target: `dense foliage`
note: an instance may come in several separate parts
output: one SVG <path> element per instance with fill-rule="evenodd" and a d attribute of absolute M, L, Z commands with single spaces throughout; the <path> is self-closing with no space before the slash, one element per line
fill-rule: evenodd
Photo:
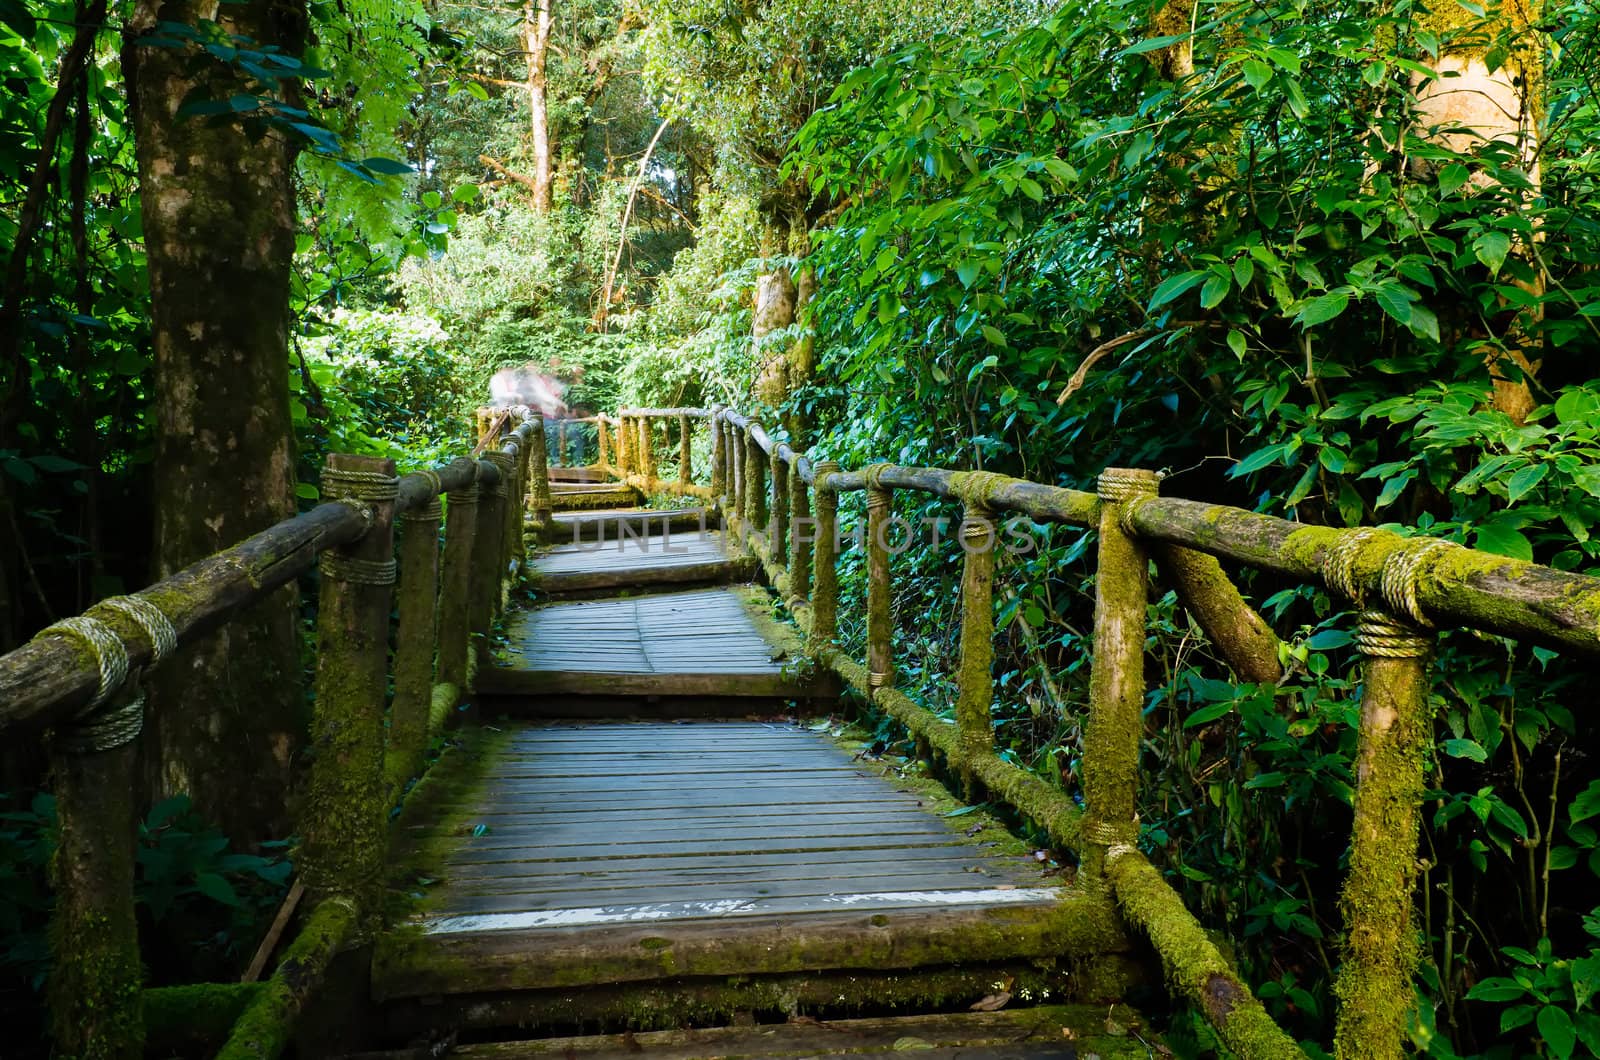
<path fill-rule="evenodd" d="M 876 460 L 995 470 L 1086 488 L 1108 464 L 1166 469 L 1164 490 L 1328 525 L 1394 524 L 1569 570 L 1600 573 L 1600 387 L 1590 366 L 1599 348 L 1600 14 L 1584 0 L 1539 5 L 1298 0 L 1155 5 L 1127 0 L 940 5 L 914 0 L 830 5 L 582 0 L 557 4 L 545 78 L 554 189 L 548 209 L 537 203 L 529 36 L 534 4 L 312 3 L 315 43 L 301 57 L 198 36 L 256 78 L 253 93 L 196 103 L 180 120 L 231 121 L 303 141 L 290 377 L 304 501 L 324 453 L 348 449 L 425 464 L 459 441 L 496 368 L 527 363 L 567 384 L 574 408 L 759 401 L 758 379 L 789 350 L 815 348 L 815 370 L 768 413 L 812 426 L 818 452 L 856 465 Z M 13 247 L 0 370 L 0 645 L 148 576 L 152 354 L 142 229 L 117 32 L 130 4 L 0 2 L 0 246 Z M 1423 847 L 1415 1048 L 1430 1055 L 1598 1055 L 1600 781 L 1580 697 L 1593 675 L 1574 661 L 1493 638 L 1451 634 L 1441 643 L 1432 698 L 1439 721 Z M 1269 688 L 1237 683 L 1170 593 L 1152 600 L 1142 841 L 1206 922 L 1232 938 L 1247 976 L 1286 1027 L 1313 1044 L 1329 1041 L 1343 864 L 1326 837 L 1348 834 L 1359 673 L 1341 601 L 1304 587 L 1242 574 L 1248 595 L 1285 638 L 1285 681 Z M 998 735 L 1007 755 L 1071 786 L 1087 685 L 1093 597 L 1093 536 L 1039 528 L 1037 552 L 1006 561 L 999 577 Z M 903 681 L 935 709 L 949 710 L 960 550 L 913 551 L 896 562 Z M 1515 75 L 1529 119 L 1494 143 L 1462 135 L 1437 113 L 1462 59 Z M 176 898 L 215 915 L 221 877 L 270 891 L 278 862 L 232 863 L 203 826 L 169 808 L 148 834 L 190 836 L 216 864 L 181 877 Z M 24 797 L 0 837 L 0 882 L 30 910 L 48 842 L 48 804 Z M 757 296 L 778 273 L 803 280 L 795 315 L 764 328 Z M 36 940 L 21 922 L 0 925 L 10 963 L 32 975 Z M 236 955 L 254 920 L 236 915 L 201 965 Z M 77 26 L 90 27 L 84 79 L 59 92 Z M 1204 1026 L 1176 1013 L 1174 1047 L 1208 1049 Z M 37 762 L 18 756 L 4 782 L 19 793 L 39 783 Z M 844 591 L 858 603 L 865 587 L 859 553 L 844 556 Z"/>

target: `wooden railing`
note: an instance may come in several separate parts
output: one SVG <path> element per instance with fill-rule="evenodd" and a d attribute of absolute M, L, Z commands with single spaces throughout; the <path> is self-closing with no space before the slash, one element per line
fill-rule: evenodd
<path fill-rule="evenodd" d="M 523 496 L 548 496 L 543 423 L 523 410 L 509 410 L 483 459 L 460 458 L 442 468 L 398 477 L 392 460 L 334 454 L 327 459 L 320 486 L 326 502 L 132 595 L 103 600 L 81 616 L 54 625 L 0 660 L 0 728 L 11 738 L 47 730 L 60 826 L 54 885 L 51 1018 L 56 1056 L 136 1058 L 145 1054 L 145 1026 L 180 1026 L 223 1013 L 224 1058 L 273 1057 L 281 1053 L 332 958 L 373 926 L 387 849 L 390 812 L 407 781 L 422 769 L 428 745 L 471 689 L 480 647 L 525 563 Z M 294 858 L 307 908 L 299 930 L 266 983 L 144 990 L 134 913 L 135 760 L 144 707 L 137 675 L 306 572 L 319 564 L 316 699 L 311 735 L 312 764 L 297 830 L 304 839 Z M 388 700 L 390 632 L 394 632 L 393 701 Z"/>
<path fill-rule="evenodd" d="M 1417 957 L 1412 912 L 1424 770 L 1433 737 L 1426 671 L 1437 630 L 1462 626 L 1588 656 L 1600 655 L 1600 580 L 1493 555 L 1432 538 L 1369 528 L 1342 529 L 1308 526 L 1231 507 L 1159 496 L 1159 475 L 1136 469 L 1106 469 L 1093 493 L 984 473 L 878 464 L 849 472 L 828 461 L 814 463 L 745 415 L 721 409 L 632 409 L 599 418 L 600 468 L 650 494 L 665 490 L 718 504 L 730 532 L 756 555 L 806 636 L 808 654 L 898 721 L 970 787 L 1015 808 L 1081 859 L 1081 880 L 1109 888 L 1127 922 L 1151 939 L 1172 985 L 1203 1012 L 1230 1050 L 1245 1058 L 1303 1056 L 1293 1039 L 1278 1027 L 1137 844 L 1138 763 L 1144 728 L 1146 606 L 1152 562 L 1239 677 L 1254 684 L 1282 676 L 1277 638 L 1220 567 L 1224 560 L 1328 588 L 1359 608 L 1355 642 L 1365 658 L 1349 873 L 1343 888 L 1344 954 L 1339 976 L 1336 1045 L 1342 1056 L 1400 1056 Z M 1087 723 L 1082 738 L 1081 799 L 994 754 L 992 731 L 995 542 L 1001 513 L 1097 530 L 1096 603 Z M 955 721 L 947 722 L 895 688 L 889 531 L 897 490 L 935 496 L 959 504 L 964 557 Z M 852 658 L 838 646 L 838 496 L 859 491 L 866 493 L 866 659 Z M 660 423 L 675 429 L 681 475 L 670 483 L 655 476 Z M 709 430 L 712 456 L 705 486 L 691 481 L 691 429 L 699 423 Z"/>

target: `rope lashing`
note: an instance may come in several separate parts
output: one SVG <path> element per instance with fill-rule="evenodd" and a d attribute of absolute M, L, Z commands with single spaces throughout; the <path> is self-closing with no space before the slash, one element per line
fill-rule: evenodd
<path fill-rule="evenodd" d="M 1377 529 L 1366 527 L 1345 532 L 1324 553 L 1322 564 L 1324 578 L 1327 586 L 1358 604 L 1364 603 L 1364 593 L 1355 580 L 1355 565 L 1360 552 L 1378 533 Z"/>
<path fill-rule="evenodd" d="M 986 512 L 993 508 L 992 499 L 995 493 L 1010 481 L 1009 477 L 998 473 L 982 471 L 956 472 L 951 477 L 950 490 L 952 495 L 963 502 L 966 507 L 980 509 Z"/>
<path fill-rule="evenodd" d="M 1139 826 L 1137 819 L 1123 822 L 1092 820 L 1085 823 L 1082 837 L 1091 844 L 1109 847 L 1132 843 L 1136 840 Z"/>
<path fill-rule="evenodd" d="M 442 518 L 443 510 L 439 495 L 442 488 L 442 481 L 438 472 L 431 470 L 417 472 L 429 485 L 428 502 L 417 508 L 402 513 L 401 519 L 410 522 L 424 522 L 435 521 Z"/>
<path fill-rule="evenodd" d="M 108 751 L 129 743 L 142 731 L 145 700 L 140 684 L 140 672 L 131 668 L 126 643 L 109 625 L 95 617 L 87 615 L 65 619 L 46 628 L 38 636 L 54 635 L 75 638 L 86 644 L 95 655 L 99 678 L 98 689 L 87 707 L 70 726 L 56 735 L 57 744 L 64 750 L 75 753 Z M 152 602 L 136 595 L 107 598 L 96 605 L 127 615 L 144 633 L 150 643 L 152 667 L 166 658 L 177 648 L 178 634 L 166 614 Z"/>
<path fill-rule="evenodd" d="M 887 511 L 891 505 L 891 497 L 890 490 L 882 485 L 882 473 L 893 465 L 886 463 L 873 463 L 864 468 L 863 473 L 869 487 L 867 494 L 866 503 L 868 511 Z"/>
<path fill-rule="evenodd" d="M 1106 468 L 1099 474 L 1097 482 L 1097 496 L 1103 503 L 1119 504 L 1118 525 L 1124 534 L 1130 537 L 1138 536 L 1131 519 L 1139 504 L 1158 496 L 1160 483 L 1164 477 L 1163 473 L 1135 468 Z"/>
<path fill-rule="evenodd" d="M 1433 639 L 1431 635 L 1385 611 L 1368 609 L 1361 612 L 1354 641 L 1359 650 L 1368 657 L 1389 658 L 1418 658 L 1427 655 L 1431 649 Z"/>
<path fill-rule="evenodd" d="M 321 556 L 319 564 L 319 574 L 324 578 L 355 584 L 381 587 L 396 584 L 397 562 L 393 557 L 383 560 L 367 560 L 345 556 L 333 551 L 324 551 Z"/>
<path fill-rule="evenodd" d="M 1391 612 L 1408 617 L 1417 626 L 1431 629 L 1435 624 L 1422 612 L 1417 596 L 1425 562 L 1430 556 L 1461 546 L 1436 538 L 1412 538 L 1404 542 L 1396 551 L 1385 557 L 1380 578 L 1380 591 Z"/>
<path fill-rule="evenodd" d="M 458 489 L 450 490 L 446 495 L 448 502 L 453 509 L 477 506 L 479 499 L 480 491 L 477 483 L 472 483 Z"/>
<path fill-rule="evenodd" d="M 322 474 L 321 483 L 322 492 L 325 497 L 347 498 L 365 502 L 377 503 L 395 500 L 398 496 L 399 479 L 395 476 L 382 473 L 334 468 L 325 468 Z"/>

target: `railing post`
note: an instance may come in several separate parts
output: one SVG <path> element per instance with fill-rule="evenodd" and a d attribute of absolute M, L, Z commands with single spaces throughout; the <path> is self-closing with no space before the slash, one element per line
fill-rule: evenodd
<path fill-rule="evenodd" d="M 730 427 L 730 446 L 733 492 L 733 511 L 743 524 L 747 515 L 748 466 L 747 457 L 747 440 L 742 435 L 744 429 Z"/>
<path fill-rule="evenodd" d="M 474 462 L 473 478 L 469 485 L 446 493 L 445 542 L 441 566 L 441 588 L 438 606 L 438 680 L 455 688 L 459 697 L 467 692 L 471 631 L 471 576 L 478 522 L 480 464 Z"/>
<path fill-rule="evenodd" d="M 744 504 L 743 513 L 750 530 L 762 530 L 765 520 L 765 480 L 762 467 L 763 452 L 755 439 L 753 430 L 747 430 L 745 437 L 744 482 L 742 486 Z"/>
<path fill-rule="evenodd" d="M 1094 877 L 1102 873 L 1106 847 L 1134 843 L 1137 837 L 1136 802 L 1138 756 L 1143 728 L 1145 622 L 1148 587 L 1148 559 L 1144 548 L 1123 529 L 1122 515 L 1129 502 L 1158 493 L 1159 475 L 1145 470 L 1108 468 L 1098 477 L 1100 501 L 1093 658 L 1089 694 L 1089 716 L 1084 733 L 1083 788 L 1087 808 L 1085 866 Z"/>
<path fill-rule="evenodd" d="M 428 743 L 436 646 L 438 642 L 437 603 L 439 562 L 439 533 L 443 512 L 437 493 L 438 477 L 431 478 L 435 492 L 424 505 L 400 515 L 399 580 L 397 591 L 397 627 L 394 668 L 394 694 L 390 712 L 386 774 L 391 791 L 399 789 L 408 778 L 418 773 Z"/>
<path fill-rule="evenodd" d="M 536 539 L 547 540 L 553 532 L 553 508 L 550 486 L 545 433 L 542 418 L 536 416 L 529 423 L 531 429 L 527 444 L 527 463 L 529 479 L 529 502 L 532 508 L 536 526 Z M 605 463 L 604 423 L 602 419 L 598 424 L 601 430 L 601 442 L 602 464 Z"/>
<path fill-rule="evenodd" d="M 793 472 L 789 466 L 775 451 L 770 460 L 772 490 L 771 495 L 771 513 L 768 523 L 768 541 L 772 562 L 786 566 L 788 560 L 789 504 L 790 500 L 788 479 Z"/>
<path fill-rule="evenodd" d="M 523 546 L 523 518 L 526 506 L 525 481 L 523 474 L 523 439 L 513 434 L 516 445 L 515 453 L 500 452 L 505 461 L 497 461 L 505 478 L 505 502 L 503 507 L 502 552 L 501 577 L 507 584 L 507 589 L 514 587 L 521 574 L 525 553 Z"/>
<path fill-rule="evenodd" d="M 88 645 L 99 663 L 101 683 L 90 713 L 57 729 L 49 747 L 57 815 L 56 851 L 50 867 L 55 895 L 50 927 L 53 955 L 47 986 L 55 1056 L 137 1060 L 144 1055 L 144 1028 L 140 990 L 143 977 L 134 901 L 136 815 L 133 802 L 139 735 L 143 725 L 144 701 L 135 677 L 128 679 L 126 648 L 120 634 L 92 615 L 60 622 L 39 635 L 69 636 Z M 96 606 L 121 611 L 144 627 L 159 660 L 176 647 L 176 636 L 165 616 L 140 597 L 122 597 Z"/>
<path fill-rule="evenodd" d="M 837 569 L 838 539 L 838 524 L 837 520 L 838 494 L 829 481 L 829 477 L 840 472 L 840 465 L 835 461 L 828 460 L 816 464 L 814 472 L 815 506 L 817 519 L 815 533 L 811 628 L 809 632 L 808 647 L 815 651 L 831 645 L 836 633 L 838 594 Z"/>
<path fill-rule="evenodd" d="M 501 540 L 505 484 L 498 465 L 492 458 L 496 454 L 487 454 L 480 463 L 478 516 L 469 583 L 468 611 L 470 636 L 475 646 L 472 656 L 480 667 L 487 661 L 487 639 L 492 623 L 500 608 L 501 564 Z"/>
<path fill-rule="evenodd" d="M 689 487 L 692 481 L 691 419 L 686 415 L 679 414 L 678 418 L 679 434 L 679 469 L 678 482 L 681 487 Z"/>
<path fill-rule="evenodd" d="M 388 798 L 384 766 L 384 720 L 388 675 L 389 624 L 396 566 L 393 527 L 397 481 L 392 460 L 331 453 L 321 479 L 322 496 L 357 505 L 367 513 L 368 531 L 352 545 L 322 553 L 318 612 L 316 699 L 312 727 L 313 756 L 298 865 L 308 890 L 317 898 L 340 896 L 351 899 L 364 917 L 376 912 L 387 848 Z"/>
<path fill-rule="evenodd" d="M 657 460 L 654 445 L 653 417 L 640 416 L 638 420 L 640 440 L 641 472 L 645 479 L 647 488 L 653 490 L 657 481 Z"/>
<path fill-rule="evenodd" d="M 713 407 L 709 421 L 712 448 L 710 485 L 713 504 L 726 505 L 727 471 L 725 466 L 726 452 L 724 425 L 720 419 L 722 410 L 718 407 Z"/>
<path fill-rule="evenodd" d="M 789 513 L 789 542 L 788 569 L 791 597 L 806 600 L 811 594 L 812 555 L 815 548 L 816 525 L 811 526 L 811 540 L 807 542 L 807 535 L 799 532 L 800 524 L 811 517 L 809 494 L 806 483 L 797 464 L 789 468 L 788 475 L 790 490 Z"/>
<path fill-rule="evenodd" d="M 1355 641 L 1364 661 L 1349 872 L 1340 898 L 1344 924 L 1343 958 L 1334 991 L 1340 1003 L 1335 1030 L 1335 1054 L 1341 1058 L 1402 1056 L 1413 993 L 1412 980 L 1418 958 L 1413 910 L 1421 811 L 1433 727 L 1429 701 L 1428 659 L 1433 643 L 1427 630 L 1382 610 L 1362 611 Z M 1413 620 L 1426 621 L 1413 606 Z M 1359 592 L 1346 592 L 1359 601 Z"/>
<path fill-rule="evenodd" d="M 964 511 L 958 539 L 964 555 L 960 594 L 961 610 L 956 718 L 963 751 L 970 756 L 994 751 L 994 738 L 991 714 L 993 694 L 993 585 L 998 534 L 992 509 L 975 498 L 964 498 Z M 973 782 L 965 777 L 969 788 Z"/>
<path fill-rule="evenodd" d="M 602 468 L 607 468 L 610 462 L 608 440 L 608 428 L 603 415 L 597 415 L 595 421 L 597 436 L 598 466 Z"/>
<path fill-rule="evenodd" d="M 565 467 L 569 465 L 569 449 L 568 422 L 565 418 L 556 421 L 558 425 L 558 441 L 557 466 Z"/>
<path fill-rule="evenodd" d="M 882 465 L 875 465 L 868 469 L 867 510 L 868 586 L 867 615 L 867 648 L 868 682 L 875 695 L 879 689 L 891 688 L 894 683 L 894 665 L 892 647 L 893 625 L 891 602 L 890 559 L 887 536 L 893 509 L 893 492 L 880 484 Z"/>
<path fill-rule="evenodd" d="M 624 480 L 629 476 L 631 469 L 633 444 L 629 434 L 630 429 L 628 418 L 619 414 L 615 428 L 615 444 L 617 477 Z"/>

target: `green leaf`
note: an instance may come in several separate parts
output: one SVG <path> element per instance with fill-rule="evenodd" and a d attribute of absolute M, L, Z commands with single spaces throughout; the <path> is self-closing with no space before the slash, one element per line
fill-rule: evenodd
<path fill-rule="evenodd" d="M 1243 74 L 1246 81 L 1252 88 L 1259 89 L 1263 87 L 1271 80 L 1273 73 L 1270 66 L 1256 59 L 1248 59 L 1243 64 Z"/>
<path fill-rule="evenodd" d="M 1469 989 L 1467 997 L 1472 1000 L 1495 1001 L 1506 1001 L 1515 1000 L 1525 995 L 1528 991 L 1519 983 L 1506 977 L 1491 977 L 1482 980 Z"/>
<path fill-rule="evenodd" d="M 25 42 L 32 43 L 37 32 L 37 21 L 24 4 L 16 0 L 0 0 L 0 22 L 9 27 Z"/>
<path fill-rule="evenodd" d="M 1220 275 L 1213 273 L 1207 279 L 1201 293 L 1201 304 L 1204 309 L 1211 309 L 1221 303 L 1226 297 L 1231 287 L 1230 277 L 1225 273 Z"/>
<path fill-rule="evenodd" d="M 232 907 L 239 907 L 241 903 L 232 885 L 222 876 L 212 873 L 198 873 L 195 878 L 196 889 L 202 894 L 222 904 Z"/>
<path fill-rule="evenodd" d="M 1490 270 L 1491 275 L 1497 274 L 1502 266 L 1510 248 L 1510 238 L 1506 233 L 1496 230 L 1487 230 L 1478 235 L 1472 245 L 1475 256 Z"/>
<path fill-rule="evenodd" d="M 1176 298 L 1207 279 L 1210 274 L 1204 270 L 1193 270 L 1169 277 L 1157 286 L 1150 299 L 1148 309 L 1152 311 Z"/>
<path fill-rule="evenodd" d="M 951 818 L 965 816 L 981 808 L 977 805 L 969 805 L 947 812 L 944 816 Z"/>
<path fill-rule="evenodd" d="M 1241 332 L 1236 330 L 1230 330 L 1226 340 L 1229 347 L 1238 359 L 1243 360 L 1246 354 L 1247 342 L 1245 335 Z"/>
<path fill-rule="evenodd" d="M 1462 758 L 1481 763 L 1487 761 L 1488 753 L 1480 744 L 1473 740 L 1465 739 L 1447 739 L 1441 742 L 1441 746 L 1445 753 L 1451 757 Z"/>
<path fill-rule="evenodd" d="M 1569 807 L 1569 814 L 1571 822 L 1575 824 L 1600 814 L 1600 779 L 1592 782 L 1575 797 Z"/>
<path fill-rule="evenodd" d="M 1183 724 L 1184 728 L 1194 727 L 1217 719 L 1231 712 L 1234 705 L 1232 701 L 1223 701 L 1209 704 L 1196 710 L 1187 717 Z"/>
<path fill-rule="evenodd" d="M 1181 34 L 1147 38 L 1129 47 L 1118 53 L 1118 58 L 1141 54 L 1166 48 L 1189 38 L 1189 34 Z"/>
<path fill-rule="evenodd" d="M 1237 463 L 1230 471 L 1230 477 L 1238 477 L 1264 468 L 1278 461 L 1287 452 L 1287 446 L 1283 444 L 1273 444 L 1256 451 Z"/>
<path fill-rule="evenodd" d="M 964 288 L 970 288 L 978 277 L 981 271 L 981 264 L 971 261 L 966 261 L 957 265 L 955 270 L 958 278 Z"/>
<path fill-rule="evenodd" d="M 297 483 L 295 492 L 298 498 L 309 500 L 318 500 L 320 497 L 320 492 L 317 486 L 313 484 L 304 482 Z"/>
<path fill-rule="evenodd" d="M 1474 547 L 1489 552 L 1528 562 L 1532 561 L 1533 552 L 1531 544 L 1522 532 L 1500 524 L 1492 523 L 1477 528 L 1474 539 Z"/>
<path fill-rule="evenodd" d="M 1507 485 L 1508 493 L 1508 502 L 1514 504 L 1540 483 L 1548 475 L 1549 465 L 1542 463 L 1525 466 L 1512 475 Z"/>
<path fill-rule="evenodd" d="M 1244 787 L 1249 790 L 1265 788 L 1281 787 L 1286 783 L 1287 775 L 1282 772 L 1273 771 L 1260 773 L 1246 781 Z"/>
<path fill-rule="evenodd" d="M 1576 1041 L 1576 1032 L 1570 1017 L 1566 1011 L 1553 1005 L 1546 1005 L 1540 1011 L 1536 1020 L 1536 1027 L 1552 1054 L 1559 1060 L 1567 1060 L 1572 1054 Z"/>
<path fill-rule="evenodd" d="M 1336 290 L 1328 293 L 1314 300 L 1299 313 L 1299 321 L 1302 327 L 1312 327 L 1337 318 L 1347 308 L 1349 301 L 1348 293 Z"/>
<path fill-rule="evenodd" d="M 414 168 L 405 162 L 380 156 L 374 156 L 361 161 L 361 166 L 374 173 L 393 176 L 413 174 Z"/>
<path fill-rule="evenodd" d="M 1407 469 L 1400 474 L 1386 480 L 1374 504 L 1374 508 L 1383 508 L 1396 501 L 1408 484 L 1417 474 L 1416 469 Z"/>
<path fill-rule="evenodd" d="M 1440 170 L 1438 180 L 1441 195 L 1448 195 L 1460 189 L 1466 182 L 1471 174 L 1466 166 L 1459 163 L 1451 163 Z"/>
<path fill-rule="evenodd" d="M 1419 337 L 1430 339 L 1436 343 L 1440 341 L 1440 335 L 1437 317 L 1433 311 L 1422 305 L 1413 305 L 1411 309 L 1411 318 L 1408 325 L 1413 334 Z"/>
<path fill-rule="evenodd" d="M 1571 981 L 1577 1009 L 1582 1009 L 1600 988 L 1600 953 L 1591 952 L 1591 956 L 1572 961 L 1570 969 Z"/>
<path fill-rule="evenodd" d="M 1007 341 L 1003 332 L 999 329 L 990 325 L 983 325 L 981 329 L 983 336 L 990 344 L 1003 347 L 1007 345 Z"/>

